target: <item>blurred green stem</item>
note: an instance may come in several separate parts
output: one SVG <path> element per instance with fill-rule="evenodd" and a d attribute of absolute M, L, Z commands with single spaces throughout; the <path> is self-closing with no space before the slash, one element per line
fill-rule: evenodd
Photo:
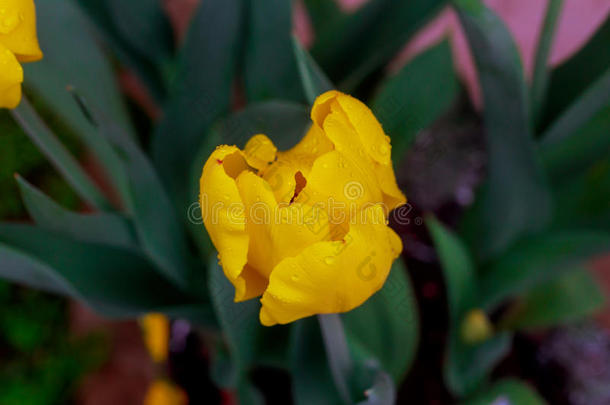
<path fill-rule="evenodd" d="M 539 39 L 536 54 L 531 92 L 531 99 L 532 117 L 535 128 L 540 121 L 545 101 L 548 84 L 549 75 L 548 62 L 557 22 L 562 6 L 564 0 L 548 0 L 548 5 L 546 11 L 546 15 Z"/>
<path fill-rule="evenodd" d="M 347 344 L 347 341 L 343 325 L 339 314 L 319 314 L 318 318 L 330 368 L 336 388 L 345 404 L 353 404 L 348 385 L 348 381 L 353 372 L 353 364 Z"/>

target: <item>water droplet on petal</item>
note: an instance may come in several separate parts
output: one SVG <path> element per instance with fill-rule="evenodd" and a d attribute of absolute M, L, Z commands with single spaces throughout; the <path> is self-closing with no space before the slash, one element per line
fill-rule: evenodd
<path fill-rule="evenodd" d="M 8 34 L 14 30 L 18 26 L 22 19 L 22 18 L 16 11 L 10 12 L 6 12 L 8 11 L 4 9 L 0 9 L 0 33 L 4 34 Z"/>
<path fill-rule="evenodd" d="M 331 256 L 327 256 L 329 257 L 325 257 L 324 261 L 327 265 L 331 265 L 335 263 L 335 257 Z"/>

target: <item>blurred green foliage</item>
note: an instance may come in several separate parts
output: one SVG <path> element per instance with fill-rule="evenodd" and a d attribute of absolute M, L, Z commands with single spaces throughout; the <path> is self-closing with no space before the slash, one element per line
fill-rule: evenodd
<path fill-rule="evenodd" d="M 78 338 L 70 337 L 68 321 L 68 304 L 65 299 L 25 288 L 17 287 L 5 282 L 0 282 L 0 402 L 4 405 L 62 405 L 70 403 L 76 390 L 85 374 L 94 370 L 101 365 L 107 356 L 107 342 L 103 334 L 92 334 Z"/>
<path fill-rule="evenodd" d="M 68 320 L 68 301 L 63 298 L 0 281 L 0 403 L 4 405 L 64 405 L 70 403 L 82 377 L 100 366 L 107 357 L 107 341 L 103 334 L 93 334 L 78 338 L 70 336 Z M 31 179 L 63 206 L 70 209 L 78 209 L 80 202 L 75 193 L 61 177 L 55 173 L 41 152 L 31 142 L 7 111 L 0 109 L 0 197 L 0 219 L 23 220 L 27 214 L 14 176 L 18 173 Z M 75 154 L 81 150 L 76 140 L 52 115 L 48 115 L 50 124 L 56 129 L 65 145 Z M 38 108 L 44 111 L 39 103 Z"/>

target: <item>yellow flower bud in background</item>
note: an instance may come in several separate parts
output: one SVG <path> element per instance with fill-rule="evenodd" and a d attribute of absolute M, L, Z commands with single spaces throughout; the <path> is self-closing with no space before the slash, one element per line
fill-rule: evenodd
<path fill-rule="evenodd" d="M 226 276 L 235 287 L 235 302 L 261 296 L 260 322 L 264 325 L 285 324 L 313 314 L 346 312 L 362 304 L 383 286 L 393 262 L 402 250 L 401 239 L 387 226 L 388 212 L 407 201 L 397 186 L 392 165 L 390 140 L 371 111 L 358 100 L 336 91 L 330 91 L 318 97 L 311 111 L 312 125 L 303 139 L 289 151 L 279 151 L 265 135 L 259 134 L 250 139 L 243 151 L 234 146 L 219 146 L 205 164 L 200 181 L 200 202 L 205 226 L 219 254 L 220 263 Z"/>
<path fill-rule="evenodd" d="M 461 330 L 461 336 L 464 342 L 470 344 L 479 344 L 490 338 L 493 334 L 493 327 L 484 311 L 480 309 L 473 309 L 466 314 L 462 323 Z"/>
<path fill-rule="evenodd" d="M 15 108 L 21 100 L 21 84 L 23 80 L 23 70 L 19 62 L 32 62 L 42 58 L 42 53 L 39 47 L 36 32 L 36 23 L 35 6 L 33 0 L 0 0 L 0 108 Z"/>
<path fill-rule="evenodd" d="M 144 342 L 154 362 L 159 363 L 165 362 L 167 360 L 169 348 L 170 328 L 170 322 L 164 315 L 155 313 L 151 314 L 148 314 L 140 318 L 140 323 L 143 333 Z"/>
<path fill-rule="evenodd" d="M 146 405 L 186 405 L 188 401 L 186 394 L 177 386 L 165 380 L 156 380 L 151 385 L 145 397 L 143 404 Z"/>

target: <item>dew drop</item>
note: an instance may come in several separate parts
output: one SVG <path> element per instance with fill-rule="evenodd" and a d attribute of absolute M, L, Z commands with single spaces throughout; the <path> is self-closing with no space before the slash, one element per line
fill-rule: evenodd
<path fill-rule="evenodd" d="M 299 280 L 299 276 L 298 274 L 294 274 L 291 277 L 291 279 L 293 282 L 297 282 Z"/>
<path fill-rule="evenodd" d="M 335 257 L 331 256 L 326 256 L 328 257 L 325 257 L 324 261 L 327 265 L 331 265 L 335 263 Z"/>
<path fill-rule="evenodd" d="M 20 16 L 17 12 L 8 12 L 4 9 L 0 9 L 0 33 L 7 34 L 13 31 L 17 27 L 20 22 L 22 18 Z"/>
<path fill-rule="evenodd" d="M 384 144 L 380 146 L 380 154 L 385 155 L 387 155 L 389 151 L 389 150 L 388 146 Z"/>

